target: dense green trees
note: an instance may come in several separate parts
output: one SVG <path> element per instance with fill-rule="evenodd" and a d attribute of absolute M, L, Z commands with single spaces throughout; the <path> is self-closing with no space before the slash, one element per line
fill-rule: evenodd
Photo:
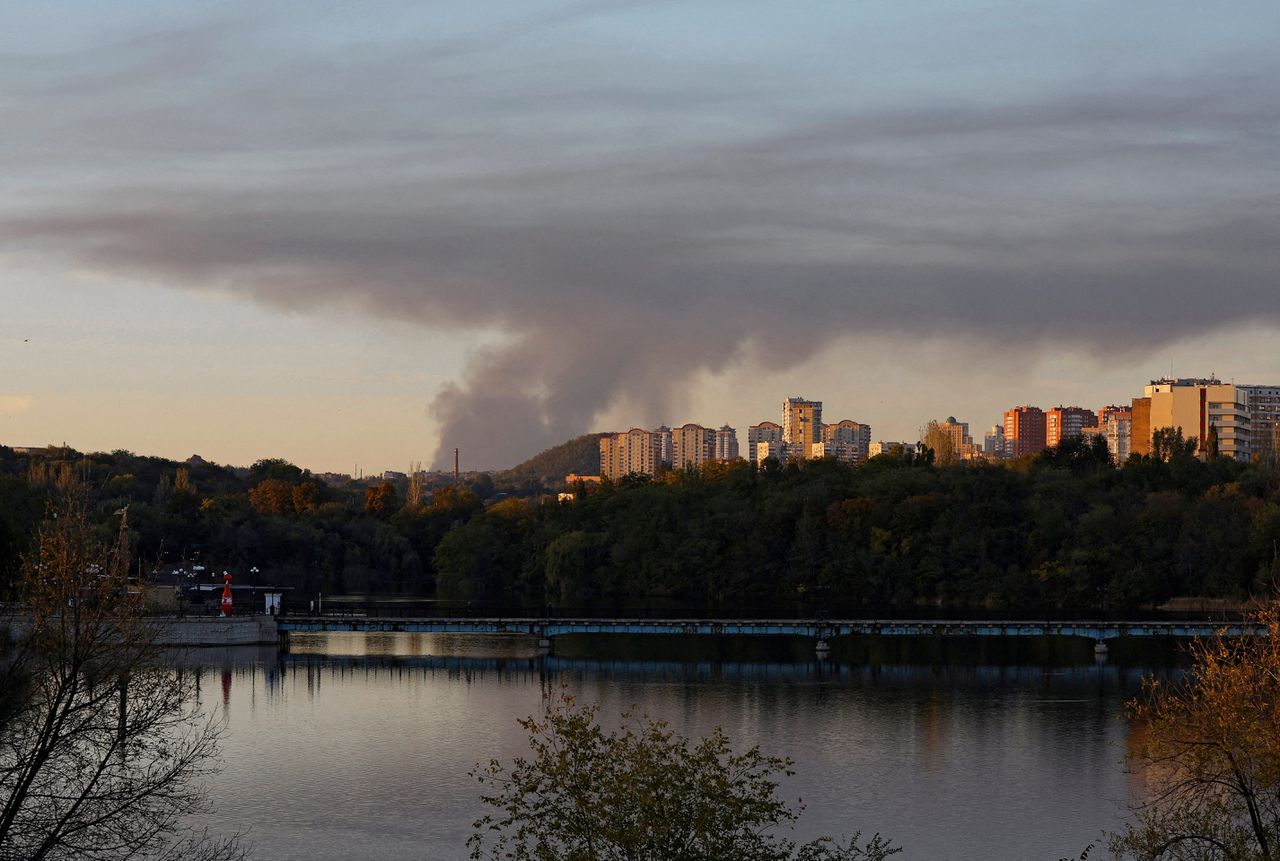
<path fill-rule="evenodd" d="M 121 452 L 84 455 L 58 450 L 26 457 L 0 447 L 0 577 L 10 578 L 53 479 L 71 470 L 90 487 L 97 529 L 115 530 L 115 513 L 128 505 L 131 540 L 147 564 L 201 561 L 240 573 L 256 565 L 263 579 L 308 591 L 432 593 L 507 609 L 617 610 L 647 606 L 690 610 L 832 612 L 859 607 L 922 604 L 1019 609 L 1138 608 L 1179 596 L 1243 597 L 1280 578 L 1280 473 L 1270 465 L 1198 460 L 1175 432 L 1158 436 L 1159 457 L 1136 458 L 1115 470 L 1099 441 L 1069 440 L 1049 453 L 1009 463 L 942 466 L 926 455 L 883 456 L 853 469 L 830 461 L 752 469 L 747 463 L 710 465 L 700 471 L 628 479 L 561 504 L 534 488 L 518 500 L 511 484 L 488 482 L 430 487 L 414 502 L 406 482 L 329 486 L 285 461 L 265 460 L 244 471 L 195 460 L 183 464 Z"/>
<path fill-rule="evenodd" d="M 1041 456 L 1009 464 L 935 466 L 925 457 L 881 457 L 857 469 L 826 461 L 756 471 L 746 464 L 669 475 L 659 480 L 630 479 L 572 502 L 534 505 L 525 517 L 500 523 L 492 511 L 475 518 L 450 533 L 435 557 L 444 594 L 502 604 L 552 605 L 566 610 L 671 605 L 690 609 L 819 611 L 918 604 L 1004 608 L 1123 608 L 1150 606 L 1177 596 L 1243 597 L 1279 578 L 1280 479 L 1273 470 L 1223 459 L 1202 463 L 1173 437 L 1163 441 L 1169 461 L 1138 457 L 1117 471 L 1098 442 L 1073 440 Z"/>
<path fill-rule="evenodd" d="M 90 494 L 92 524 L 106 536 L 119 524 L 115 513 L 127 507 L 130 538 L 143 567 L 203 564 L 243 575 L 251 566 L 260 569 L 259 579 L 315 593 L 353 591 L 429 593 L 434 589 L 433 557 L 441 537 L 483 508 L 483 501 L 465 486 L 425 489 L 415 504 L 402 504 L 400 488 L 354 482 L 344 486 L 328 486 L 295 465 L 279 459 L 263 459 L 247 469 L 230 469 L 195 458 L 182 464 L 123 451 L 87 454 L 59 448 L 23 456 L 0 446 L 0 601 L 13 578 L 55 482 L 66 473 L 81 479 Z M 372 505 L 365 496 L 372 489 Z"/>

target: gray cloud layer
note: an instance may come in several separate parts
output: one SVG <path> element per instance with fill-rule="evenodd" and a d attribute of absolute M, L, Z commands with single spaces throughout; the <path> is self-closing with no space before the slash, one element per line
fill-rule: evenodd
<path fill-rule="evenodd" d="M 1203 73 L 1035 88 L 995 98 L 869 107 L 824 96 L 791 113 L 759 74 L 690 77 L 698 66 L 608 70 L 589 49 L 581 57 L 535 48 L 508 55 L 493 48 L 609 12 L 618 4 L 586 4 L 506 23 L 487 34 L 384 45 L 374 52 L 295 49 L 256 65 L 246 58 L 268 40 L 259 22 L 233 21 L 102 48 L 35 63 L 0 57 L 8 87 L 7 129 L 21 129 L 0 146 L 8 203 L 0 207 L 0 241 L 189 289 L 216 288 L 287 308 L 344 307 L 437 329 L 499 330 L 504 336 L 431 403 L 444 428 L 436 461 L 463 444 L 477 466 L 501 466 L 589 427 L 594 416 L 622 395 L 654 415 L 665 414 L 695 374 L 747 361 L 782 368 L 806 360 L 831 339 L 862 334 L 961 334 L 981 349 L 1051 335 L 1055 343 L 1143 345 L 1248 318 L 1280 322 L 1276 247 L 1280 249 L 1280 88 L 1272 67 L 1259 60 Z"/>

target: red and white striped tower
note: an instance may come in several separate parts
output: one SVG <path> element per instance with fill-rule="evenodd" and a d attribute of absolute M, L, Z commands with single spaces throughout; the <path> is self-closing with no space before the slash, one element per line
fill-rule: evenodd
<path fill-rule="evenodd" d="M 231 588 L 232 575 L 228 572 L 224 571 L 224 588 L 221 600 L 221 609 L 224 617 L 231 617 L 233 610 L 233 602 Z"/>

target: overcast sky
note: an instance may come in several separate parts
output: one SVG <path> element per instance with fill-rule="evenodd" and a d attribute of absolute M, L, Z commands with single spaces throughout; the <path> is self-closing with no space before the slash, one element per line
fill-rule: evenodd
<path fill-rule="evenodd" d="M 825 401 L 827 418 L 870 422 L 875 439 L 912 439 L 926 419 L 954 414 L 980 431 L 1014 403 L 1097 405 L 1132 398 L 1149 378 L 1172 372 L 1280 384 L 1280 4 L 1143 2 L 661 2 L 145 3 L 21 3 L 0 34 L 0 442 L 113 449 L 241 463 L 278 455 L 315 469 L 404 469 L 412 459 L 444 464 L 459 445 L 466 468 L 504 467 L 579 432 L 692 421 L 738 426 L 777 417 L 781 400 L 794 393 Z"/>

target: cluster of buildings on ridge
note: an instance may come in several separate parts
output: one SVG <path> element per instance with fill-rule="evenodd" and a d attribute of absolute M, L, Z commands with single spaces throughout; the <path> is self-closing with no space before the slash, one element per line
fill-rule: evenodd
<path fill-rule="evenodd" d="M 1048 409 L 1027 405 L 1005 411 L 1003 424 L 992 426 L 979 445 L 971 436 L 968 423 L 950 417 L 936 428 L 950 438 L 952 455 L 956 460 L 1005 459 L 1037 454 L 1075 436 L 1104 438 L 1117 465 L 1133 454 L 1150 454 L 1156 430 L 1175 427 L 1196 444 L 1197 454 L 1206 454 L 1211 428 L 1217 436 L 1218 455 L 1246 461 L 1259 454 L 1280 455 L 1280 386 L 1237 385 L 1210 378 L 1165 378 L 1151 381 L 1128 405 L 1107 405 L 1097 411 L 1077 406 L 1060 406 Z M 822 421 L 822 403 L 797 397 L 783 401 L 781 423 L 766 421 L 748 427 L 745 458 L 758 465 L 770 457 L 782 462 L 830 457 L 854 465 L 882 453 L 915 447 L 909 442 L 871 442 L 871 426 L 848 419 L 830 425 Z M 714 429 L 691 423 L 674 429 L 663 426 L 651 431 L 637 428 L 600 439 L 601 477 L 615 481 L 631 473 L 654 475 L 663 470 L 691 468 L 712 461 L 729 461 L 741 457 L 736 429 L 727 425 Z"/>
<path fill-rule="evenodd" d="M 735 460 L 741 457 L 737 431 L 728 425 L 715 429 L 692 423 L 674 429 L 664 426 L 651 431 L 637 428 L 600 439 L 601 477 L 615 481 L 631 473 L 653 475 L 667 469 L 695 468 L 706 462 Z M 746 458 L 756 465 L 771 457 L 781 462 L 829 457 L 851 464 L 863 462 L 873 455 L 870 426 L 848 419 L 827 425 L 822 419 L 822 402 L 795 397 L 787 399 L 782 406 L 781 424 L 767 421 L 748 427 Z"/>
<path fill-rule="evenodd" d="M 1045 411 L 1033 406 L 1019 406 L 1006 412 L 1003 426 L 993 426 L 984 438 L 980 456 L 1007 458 L 1038 453 L 1072 436 L 1098 436 L 1104 438 L 1116 462 L 1121 464 L 1132 454 L 1150 454 L 1155 431 L 1166 428 L 1180 429 L 1186 439 L 1194 440 L 1197 455 L 1206 455 L 1211 431 L 1217 436 L 1218 456 L 1247 461 L 1255 455 L 1275 455 L 1280 447 L 1280 386 L 1238 385 L 1213 378 L 1164 378 L 1152 381 L 1126 406 L 1106 406 L 1097 412 L 1079 407 L 1058 407 Z M 969 457 L 968 448 L 956 447 L 957 457 Z"/>

